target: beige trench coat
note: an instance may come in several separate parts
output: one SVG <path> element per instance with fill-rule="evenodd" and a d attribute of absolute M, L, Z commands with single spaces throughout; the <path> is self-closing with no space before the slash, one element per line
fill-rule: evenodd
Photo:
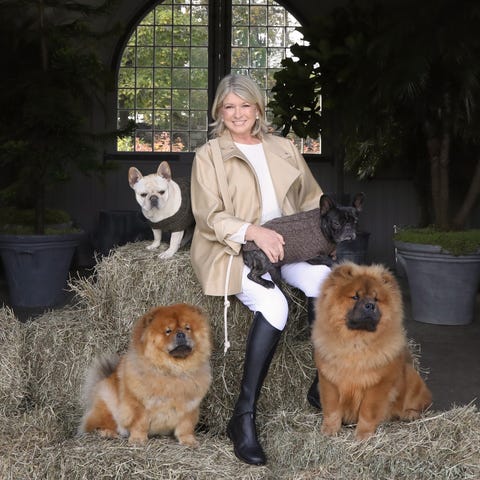
<path fill-rule="evenodd" d="M 245 222 L 259 224 L 262 206 L 258 180 L 253 169 L 244 155 L 235 145 L 229 132 L 215 140 L 211 140 L 197 149 L 192 168 L 191 194 L 192 208 L 196 223 L 191 249 L 191 259 L 193 268 L 206 295 L 230 295 L 240 293 L 243 263 L 240 243 L 229 240 L 230 236 L 238 231 Z M 268 134 L 263 137 L 262 142 L 278 202 L 284 215 L 317 208 L 322 192 L 301 154 L 289 139 Z M 217 158 L 219 165 L 223 164 L 224 172 L 216 172 L 213 155 L 212 142 L 217 141 L 221 152 L 221 159 Z M 230 273 L 226 286 L 227 270 L 230 256 L 233 256 Z"/>

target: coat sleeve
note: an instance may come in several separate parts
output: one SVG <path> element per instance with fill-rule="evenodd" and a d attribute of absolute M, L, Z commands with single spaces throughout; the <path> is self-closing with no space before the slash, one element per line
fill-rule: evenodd
<path fill-rule="evenodd" d="M 228 210 L 225 204 L 225 200 L 222 196 L 215 167 L 213 162 L 211 148 L 208 143 L 197 150 L 192 166 L 191 191 L 192 210 L 196 221 L 196 227 L 201 235 L 207 240 L 211 242 L 218 242 L 224 246 L 227 253 L 235 255 L 239 254 L 242 244 L 228 239 L 229 237 L 238 231 L 246 222 L 235 217 L 235 212 Z"/>

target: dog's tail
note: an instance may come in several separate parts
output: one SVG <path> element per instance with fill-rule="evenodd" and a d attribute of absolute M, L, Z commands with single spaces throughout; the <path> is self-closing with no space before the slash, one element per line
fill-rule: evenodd
<path fill-rule="evenodd" d="M 83 383 L 82 396 L 83 402 L 85 406 L 89 406 L 91 403 L 93 393 L 97 384 L 104 379 L 109 377 L 116 369 L 120 360 L 120 356 L 117 354 L 113 354 L 108 356 L 103 356 L 96 358 L 86 373 L 84 384 Z"/>
<path fill-rule="evenodd" d="M 114 373 L 120 361 L 120 356 L 115 354 L 114 355 L 98 357 L 92 364 L 86 373 L 85 379 L 82 390 L 82 397 L 84 413 L 77 431 L 77 435 L 81 436 L 89 431 L 87 427 L 89 417 L 94 404 L 97 393 L 97 387 L 98 383 L 107 378 L 113 373 Z"/>

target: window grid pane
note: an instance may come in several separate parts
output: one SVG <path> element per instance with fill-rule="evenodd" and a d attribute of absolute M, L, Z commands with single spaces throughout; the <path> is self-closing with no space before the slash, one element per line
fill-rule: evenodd
<path fill-rule="evenodd" d="M 118 127 L 123 129 L 129 120 L 135 120 L 137 127 L 133 138 L 118 140 L 117 151 L 149 151 L 153 152 L 184 151 L 191 151 L 207 140 L 208 36 L 208 0 L 168 0 L 156 6 L 140 21 L 128 42 L 121 59 L 118 77 Z"/>
<path fill-rule="evenodd" d="M 280 69 L 282 59 L 291 55 L 290 46 L 294 43 L 301 43 L 303 36 L 295 29 L 300 25 L 294 16 L 273 0 L 232 0 L 232 54 L 231 59 L 232 73 L 247 75 L 251 76 L 265 93 L 266 105 L 271 100 L 271 88 L 275 84 L 274 73 Z M 314 153 L 320 153 L 320 139 L 314 139 L 302 140 L 292 133 L 288 135 L 303 152 Z M 267 118 L 270 122 L 273 116 L 271 112 L 267 107 Z"/>

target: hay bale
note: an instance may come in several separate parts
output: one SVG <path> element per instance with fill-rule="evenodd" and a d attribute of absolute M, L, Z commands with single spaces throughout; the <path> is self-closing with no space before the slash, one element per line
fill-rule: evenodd
<path fill-rule="evenodd" d="M 22 323 L 15 316 L 13 311 L 9 308 L 4 307 L 0 309 L 0 385 L 0 415 L 7 415 L 14 414 L 18 409 L 25 398 L 27 389 L 27 382 L 23 356 L 24 335 Z"/>
<path fill-rule="evenodd" d="M 69 438 L 57 443 L 48 444 L 14 440 L 9 444 L 3 444 L 0 456 L 0 478 L 7 480 L 27 479 L 32 480 L 59 480 L 146 479 L 194 480 L 229 479 L 245 479 L 256 480 L 271 478 L 268 468 L 256 468 L 238 462 L 225 439 L 215 438 L 205 434 L 198 436 L 200 444 L 198 450 L 179 445 L 174 440 L 158 438 L 150 439 L 145 445 L 131 446 L 124 440 L 109 440 L 91 436 L 80 438 Z"/>
<path fill-rule="evenodd" d="M 123 479 L 127 478 L 146 479 L 167 478 L 175 480 L 184 479 L 226 479 L 303 480 L 310 479 L 342 480 L 349 478 L 360 480 L 386 479 L 405 480 L 450 480 L 480 478 L 480 413 L 473 407 L 462 407 L 438 414 L 431 413 L 414 422 L 392 422 L 382 425 L 376 435 L 366 442 L 354 441 L 353 428 L 344 427 L 337 437 L 325 437 L 320 433 L 321 415 L 302 411 L 283 411 L 268 415 L 262 414 L 259 419 L 259 433 L 267 452 L 268 464 L 264 467 L 250 467 L 234 458 L 230 443 L 223 435 L 199 434 L 200 447 L 195 450 L 177 444 L 172 438 L 152 438 L 145 445 L 131 446 L 124 440 L 106 440 L 93 435 L 76 438 L 58 434 L 59 428 L 54 410 L 39 409 L 19 418 L 14 425 L 11 418 L 9 428 L 5 428 L 6 422 L 0 419 L 0 478 L 7 480 L 27 479 L 58 480 Z"/>
<path fill-rule="evenodd" d="M 279 474 L 278 478 L 293 479 L 353 479 L 360 480 L 385 479 L 406 480 L 417 479 L 439 480 L 480 479 L 480 414 L 474 406 L 467 406 L 440 413 L 432 412 L 413 422 L 391 422 L 381 425 L 377 433 L 369 441 L 359 442 L 354 440 L 354 428 L 344 427 L 338 436 L 326 437 L 320 433 L 321 415 L 302 411 L 277 413 L 262 419 L 264 426 L 260 433 L 272 466 Z"/>
<path fill-rule="evenodd" d="M 68 436 L 65 430 L 62 420 L 58 416 L 52 407 L 39 407 L 34 406 L 21 412 L 16 411 L 15 415 L 5 416 L 0 416 L 0 451 L 4 454 L 6 459 L 16 456 L 16 450 L 20 449 L 30 451 L 36 448 L 41 448 L 65 440 Z M 20 475 L 18 478 L 27 478 Z M 1 474 L 0 478 L 4 478 Z"/>

